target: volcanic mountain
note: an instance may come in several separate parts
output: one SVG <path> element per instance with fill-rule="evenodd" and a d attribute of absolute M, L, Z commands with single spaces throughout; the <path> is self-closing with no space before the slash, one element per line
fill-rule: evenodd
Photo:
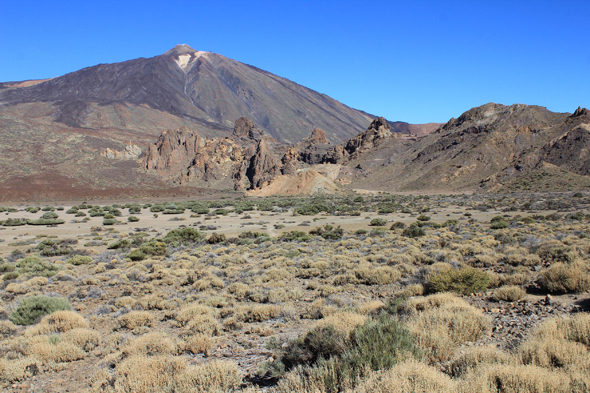
<path fill-rule="evenodd" d="M 281 143 L 299 143 L 307 137 L 314 128 L 322 128 L 329 143 L 340 143 L 366 129 L 374 116 L 346 106 L 327 96 L 260 69 L 211 52 L 197 51 L 186 45 L 179 45 L 164 54 L 150 58 L 141 58 L 113 64 L 101 64 L 50 79 L 0 83 L 0 190 L 3 198 L 25 194 L 53 195 L 71 192 L 89 194 L 117 189 L 167 188 L 170 186 L 139 171 L 141 165 L 137 160 L 163 131 L 187 128 L 208 139 L 231 136 L 237 118 L 246 117 L 268 136 Z M 395 131 L 412 132 L 412 125 L 401 122 L 391 122 Z"/>
<path fill-rule="evenodd" d="M 74 128 L 98 129 L 113 126 L 116 122 L 107 112 L 123 112 L 134 111 L 137 107 L 148 108 L 177 118 L 177 122 L 194 123 L 202 133 L 212 136 L 231 131 L 235 120 L 241 117 L 248 117 L 259 127 L 281 142 L 292 143 L 298 142 L 309 135 L 309 131 L 315 127 L 324 129 L 330 142 L 340 142 L 364 130 L 372 120 L 372 115 L 350 108 L 327 96 L 260 69 L 211 52 L 197 51 L 186 45 L 179 45 L 162 55 L 151 58 L 143 58 L 112 64 L 101 64 L 38 83 L 0 84 L 0 102 L 5 106 L 29 103 L 49 103 L 52 108 L 52 116 L 55 121 Z M 133 124 L 124 123 L 123 128 L 132 128 Z M 158 122 L 167 124 L 171 121 L 163 120 Z M 116 110 L 112 109 L 116 105 L 120 107 Z"/>

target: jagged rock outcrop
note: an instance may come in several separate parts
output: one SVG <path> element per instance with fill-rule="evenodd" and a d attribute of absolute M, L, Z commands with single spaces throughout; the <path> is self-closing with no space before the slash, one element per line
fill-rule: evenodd
<path fill-rule="evenodd" d="M 393 137 L 390 126 L 386 119 L 381 116 L 373 121 L 367 130 L 349 139 L 343 146 L 339 145 L 334 147 L 331 151 L 327 152 L 323 162 L 338 164 L 342 164 L 346 162 L 357 158 L 361 155 L 363 151 L 368 151 L 378 146 L 384 141 Z"/>
<path fill-rule="evenodd" d="M 250 183 L 252 189 L 261 188 L 264 184 L 280 174 L 280 170 L 277 164 L 277 162 L 271 150 L 268 145 L 264 140 L 260 140 L 257 145 L 254 155 L 250 159 L 250 164 L 246 169 L 246 176 Z"/>
<path fill-rule="evenodd" d="M 257 140 L 261 139 L 264 135 L 263 131 L 256 127 L 255 123 L 250 119 L 246 117 L 239 117 L 235 122 L 233 133 L 234 136 L 240 138 L 245 138 L 253 140 Z"/>
<path fill-rule="evenodd" d="M 329 143 L 326 137 L 325 132 L 325 131 L 320 128 L 314 128 L 311 133 L 310 137 L 306 138 L 305 141 L 308 141 L 314 144 L 327 144 Z"/>
<path fill-rule="evenodd" d="M 194 131 L 192 131 L 185 127 L 175 130 L 164 131 L 155 143 L 150 145 L 145 160 L 145 170 L 155 170 L 160 174 L 165 176 L 178 175 L 184 172 L 187 168 L 186 164 L 192 160 L 199 150 L 201 142 L 201 137 Z"/>
<path fill-rule="evenodd" d="M 573 118 L 583 116 L 590 116 L 590 111 L 586 108 L 582 108 L 579 106 L 576 110 L 571 117 Z"/>

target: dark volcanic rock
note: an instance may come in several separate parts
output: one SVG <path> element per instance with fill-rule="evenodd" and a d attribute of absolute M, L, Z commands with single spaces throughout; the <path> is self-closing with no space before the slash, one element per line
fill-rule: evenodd
<path fill-rule="evenodd" d="M 279 174 L 279 168 L 272 152 L 268 145 L 264 140 L 260 140 L 256 148 L 255 154 L 250 159 L 250 164 L 246 170 L 246 176 L 250 182 L 251 188 L 254 189 L 259 188 Z"/>
<path fill-rule="evenodd" d="M 571 117 L 575 117 L 586 116 L 590 115 L 590 111 L 586 108 L 584 108 L 578 107 L 574 113 Z"/>

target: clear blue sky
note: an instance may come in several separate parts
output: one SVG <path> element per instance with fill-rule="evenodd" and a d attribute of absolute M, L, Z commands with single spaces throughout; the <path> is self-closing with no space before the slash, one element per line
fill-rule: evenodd
<path fill-rule="evenodd" d="M 590 0 L 518 1 L 484 0 L 454 1 L 284 1 L 280 0 L 258 1 L 118 1 L 102 0 L 52 1 L 0 0 L 0 82 L 54 77 L 89 66 L 158 55 L 182 42 L 198 50 L 212 51 L 266 70 L 328 95 L 350 106 L 391 119 L 414 123 L 447 121 L 472 107 L 489 102 L 535 104 L 560 112 L 573 112 L 578 105 L 590 107 Z"/>

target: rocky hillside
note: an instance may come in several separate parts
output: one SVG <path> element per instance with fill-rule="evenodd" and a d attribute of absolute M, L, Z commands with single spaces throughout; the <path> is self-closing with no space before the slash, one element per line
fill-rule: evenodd
<path fill-rule="evenodd" d="M 371 169 L 349 180 L 353 187 L 374 189 L 378 185 L 383 189 L 394 191 L 472 191 L 483 192 L 560 189 L 576 189 L 590 186 L 588 175 L 588 162 L 590 118 L 586 109 L 579 109 L 573 114 L 552 112 L 542 107 L 518 104 L 510 106 L 491 103 L 468 110 L 458 118 L 450 121 L 429 135 L 411 142 L 406 137 L 389 141 L 379 149 L 371 149 L 350 162 L 349 166 L 358 166 Z"/>

